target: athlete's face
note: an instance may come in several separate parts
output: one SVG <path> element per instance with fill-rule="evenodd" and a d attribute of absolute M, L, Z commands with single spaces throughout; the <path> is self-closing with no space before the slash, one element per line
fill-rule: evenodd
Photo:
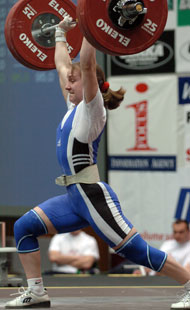
<path fill-rule="evenodd" d="M 68 81 L 65 87 L 65 88 L 68 92 L 69 93 L 69 97 L 70 101 L 76 105 L 79 104 L 83 97 L 82 86 L 82 82 L 81 75 L 79 70 L 74 70 L 72 73 L 68 74 Z"/>
<path fill-rule="evenodd" d="M 189 231 L 186 224 L 182 222 L 183 223 L 174 224 L 173 227 L 173 232 L 174 238 L 177 242 L 182 243 L 183 243 L 189 240 Z"/>

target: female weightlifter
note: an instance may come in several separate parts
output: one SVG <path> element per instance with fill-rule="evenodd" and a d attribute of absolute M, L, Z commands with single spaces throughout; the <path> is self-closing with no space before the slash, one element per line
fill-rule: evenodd
<path fill-rule="evenodd" d="M 63 95 L 68 106 L 68 111 L 63 118 L 57 129 L 57 155 L 63 174 L 55 180 L 57 184 L 66 186 L 67 193 L 50 199 L 40 204 L 22 216 L 14 225 L 14 231 L 17 249 L 27 278 L 28 288 L 18 297 L 6 303 L 6 308 L 43 307 L 50 307 L 50 299 L 43 285 L 40 263 L 40 251 L 37 239 L 40 235 L 70 232 L 91 225 L 95 232 L 117 253 L 137 264 L 150 268 L 174 279 L 184 286 L 185 294 L 177 303 L 172 304 L 171 309 L 190 309 L 190 274 L 170 257 L 163 252 L 150 246 L 144 241 L 128 219 L 123 214 L 117 196 L 109 185 L 100 181 L 96 163 L 99 142 L 106 123 L 106 109 L 116 109 L 123 100 L 125 92 L 122 86 L 118 91 L 114 91 L 109 88 L 109 84 L 105 80 L 104 73 L 96 63 L 96 49 L 90 45 L 84 37 L 80 54 L 80 63 L 72 64 L 67 48 L 66 33 L 75 26 L 70 17 L 66 17 L 57 27 L 55 35 L 56 42 L 55 57 L 55 62 Z"/>

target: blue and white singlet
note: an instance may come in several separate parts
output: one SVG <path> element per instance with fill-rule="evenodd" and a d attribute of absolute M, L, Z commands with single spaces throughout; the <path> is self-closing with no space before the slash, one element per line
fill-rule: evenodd
<path fill-rule="evenodd" d="M 133 226 L 123 214 L 118 199 L 116 195 L 109 185 L 103 182 L 99 182 L 92 184 L 76 184 L 68 186 L 66 194 L 54 197 L 40 204 L 39 207 L 43 210 L 59 233 L 73 231 L 90 225 L 100 237 L 112 247 L 118 245 L 126 236 L 130 231 Z M 94 99 L 88 104 L 83 100 L 76 107 L 68 101 L 68 111 L 64 117 L 57 130 L 57 157 L 63 173 L 67 175 L 75 174 L 86 167 L 90 165 L 96 164 L 97 160 L 98 145 L 106 123 L 106 112 L 101 92 L 100 93 L 99 89 Z"/>

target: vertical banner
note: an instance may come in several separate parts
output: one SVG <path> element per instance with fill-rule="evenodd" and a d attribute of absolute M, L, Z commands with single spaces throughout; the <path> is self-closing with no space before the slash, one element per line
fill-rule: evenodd
<path fill-rule="evenodd" d="M 118 109 L 109 112 L 108 123 L 108 151 L 109 173 L 108 171 L 109 183 L 118 195 L 124 213 L 131 221 L 146 240 L 152 245 L 158 247 L 167 238 L 171 237 L 171 226 L 176 210 L 177 203 L 181 189 L 181 184 L 179 179 L 183 179 L 183 176 L 179 178 L 176 171 L 177 143 L 177 78 L 175 75 L 153 76 L 110 77 L 109 81 L 112 89 L 117 89 L 121 86 L 125 87 L 127 91 L 124 101 Z M 186 179 L 182 186 L 188 186 L 190 180 Z"/>
<path fill-rule="evenodd" d="M 178 120 L 177 123 L 178 127 L 177 131 L 178 151 L 178 171 L 177 175 L 179 187 L 175 214 L 175 218 L 184 219 L 190 222 L 190 79 L 189 75 L 184 77 L 178 77 L 178 109 L 177 116 Z"/>
<path fill-rule="evenodd" d="M 176 171 L 176 124 L 177 94 L 177 80 L 175 76 L 170 76 L 152 76 L 114 77 L 110 78 L 110 83 L 118 88 L 122 85 L 127 89 L 125 99 L 120 108 L 114 111 L 109 113 L 108 133 L 111 138 L 112 143 L 109 143 L 109 156 L 110 169 L 117 170 L 117 163 L 114 169 L 115 156 L 119 155 L 124 157 L 124 163 L 126 164 L 125 158 L 130 158 L 132 162 L 139 158 L 139 167 L 135 170 L 154 171 L 160 171 L 164 170 L 171 171 Z M 126 165 L 125 170 L 134 170 L 135 167 Z M 165 157 L 165 161 L 161 160 Z M 142 156 L 143 160 L 141 161 Z"/>
<path fill-rule="evenodd" d="M 182 167 L 190 167 L 190 77 L 179 77 L 179 91 L 178 120 L 179 125 L 178 134 L 178 149 L 179 165 Z"/>

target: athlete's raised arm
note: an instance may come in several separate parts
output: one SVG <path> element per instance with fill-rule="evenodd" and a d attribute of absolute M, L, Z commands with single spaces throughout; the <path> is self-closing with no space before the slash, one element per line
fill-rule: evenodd
<path fill-rule="evenodd" d="M 94 98 L 97 92 L 98 88 L 98 83 L 96 73 L 96 49 L 90 45 L 90 43 L 85 39 L 87 38 L 83 38 L 83 40 L 80 55 L 80 62 L 82 78 L 83 89 L 84 93 L 85 101 L 88 103 Z"/>
<path fill-rule="evenodd" d="M 72 65 L 71 59 L 68 52 L 67 47 L 67 42 L 66 40 L 67 32 L 74 27 L 75 27 L 76 23 L 72 23 L 72 18 L 68 17 L 65 17 L 63 21 L 60 22 L 56 30 L 55 35 L 56 46 L 55 49 L 55 63 L 57 71 L 59 76 L 60 84 L 64 98 L 67 99 L 67 96 L 68 92 L 66 89 L 66 87 L 68 79 L 68 75 L 70 74 Z"/>

